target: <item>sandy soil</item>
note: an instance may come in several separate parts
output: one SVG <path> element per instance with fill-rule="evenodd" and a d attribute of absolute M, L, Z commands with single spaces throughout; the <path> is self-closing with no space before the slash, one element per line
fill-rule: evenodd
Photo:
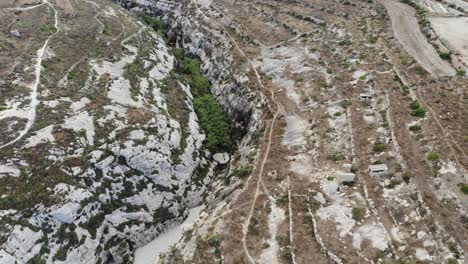
<path fill-rule="evenodd" d="M 138 248 L 135 252 L 135 257 L 134 264 L 150 264 L 157 263 L 160 258 L 160 254 L 167 251 L 176 243 L 182 238 L 183 232 L 191 228 L 196 221 L 203 207 L 198 206 L 189 210 L 189 214 L 184 222 L 172 228 L 170 228 L 160 235 L 155 239 L 142 247 Z"/>

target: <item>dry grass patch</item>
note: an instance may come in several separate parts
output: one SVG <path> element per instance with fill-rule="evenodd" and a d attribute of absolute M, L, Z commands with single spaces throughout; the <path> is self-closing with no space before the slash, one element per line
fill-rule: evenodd
<path fill-rule="evenodd" d="M 129 110 L 128 108 L 127 116 L 129 124 L 145 124 L 149 122 L 153 116 L 153 113 L 146 109 L 142 108 L 130 108 Z"/>

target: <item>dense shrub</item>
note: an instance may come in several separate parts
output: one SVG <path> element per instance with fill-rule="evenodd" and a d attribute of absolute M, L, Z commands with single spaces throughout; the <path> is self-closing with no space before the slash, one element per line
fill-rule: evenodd
<path fill-rule="evenodd" d="M 192 58 L 186 56 L 183 50 L 179 49 L 175 49 L 174 54 L 178 61 L 178 69 L 177 67 L 178 72 L 186 76 L 188 80 L 192 90 L 191 90 L 194 97 L 199 97 L 210 93 L 210 84 L 207 78 L 201 74 L 200 67 L 200 62 L 198 59 Z"/>
<path fill-rule="evenodd" d="M 198 60 L 186 57 L 183 57 L 180 62 L 180 71 L 183 73 L 191 76 L 200 74 L 200 63 Z"/>
<path fill-rule="evenodd" d="M 413 101 L 410 105 L 411 110 L 412 108 L 411 114 L 412 116 L 421 117 L 425 117 L 426 115 L 427 110 L 420 105 L 418 101 Z"/>
<path fill-rule="evenodd" d="M 421 107 L 421 106 L 418 101 L 415 100 L 411 102 L 410 107 L 410 108 L 414 110 Z"/>
<path fill-rule="evenodd" d="M 206 136 L 206 147 L 212 151 L 231 151 L 232 143 L 230 136 L 229 123 L 225 111 L 212 95 L 210 93 L 210 87 L 211 85 L 208 79 L 202 75 L 200 68 L 201 63 L 199 59 L 193 57 L 188 55 L 181 49 L 173 49 L 173 53 L 177 60 L 176 72 L 180 74 L 189 82 L 194 99 L 194 108 L 201 126 L 205 132 Z"/>
<path fill-rule="evenodd" d="M 425 117 L 426 115 L 427 110 L 423 108 L 419 108 L 414 110 L 411 112 L 411 115 L 418 117 Z"/>
<path fill-rule="evenodd" d="M 227 117 L 222 107 L 215 99 L 212 95 L 207 94 L 203 96 L 195 99 L 194 105 L 195 111 L 198 117 L 201 126 L 204 130 L 206 134 L 206 145 L 208 149 L 215 151 L 229 151 L 231 148 L 231 141 L 229 131 L 229 127 Z"/>
<path fill-rule="evenodd" d="M 156 31 L 158 32 L 164 30 L 164 23 L 159 19 L 146 14 L 140 14 L 140 16 L 147 25 L 151 27 Z"/>
<path fill-rule="evenodd" d="M 174 57 L 175 57 L 177 61 L 182 61 L 185 57 L 185 51 L 181 48 L 175 48 L 172 50 Z"/>
<path fill-rule="evenodd" d="M 197 74 L 193 76 L 191 81 L 190 84 L 192 89 L 192 93 L 195 98 L 198 97 L 202 96 L 205 94 L 209 94 L 210 90 L 210 84 L 207 78 L 205 77 L 200 74 Z"/>

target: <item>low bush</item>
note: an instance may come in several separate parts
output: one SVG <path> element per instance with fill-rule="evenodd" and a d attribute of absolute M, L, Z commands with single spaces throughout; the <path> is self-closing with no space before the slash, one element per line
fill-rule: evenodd
<path fill-rule="evenodd" d="M 468 184 L 463 184 L 460 188 L 461 191 L 466 195 L 468 195 Z"/>
<path fill-rule="evenodd" d="M 412 116 L 421 117 L 425 117 L 426 115 L 427 110 L 423 108 L 420 108 L 413 110 L 411 113 Z"/>
<path fill-rule="evenodd" d="M 70 80 L 72 80 L 76 78 L 78 74 L 78 72 L 77 71 L 73 69 L 74 70 L 70 70 L 67 75 L 67 79 Z"/>
<path fill-rule="evenodd" d="M 358 207 L 354 207 L 352 210 L 352 218 L 357 222 L 362 222 L 364 219 L 364 214 L 363 209 Z"/>
<path fill-rule="evenodd" d="M 416 74 L 422 76 L 424 76 L 428 74 L 428 72 L 423 68 L 419 66 L 416 66 L 414 69 Z"/>
<path fill-rule="evenodd" d="M 421 117 L 425 117 L 426 115 L 427 110 L 421 106 L 419 102 L 417 101 L 413 101 L 410 105 L 411 110 L 412 108 L 411 114 L 412 116 Z"/>
<path fill-rule="evenodd" d="M 451 52 L 440 52 L 439 54 L 442 59 L 445 60 L 450 60 L 451 58 Z"/>
<path fill-rule="evenodd" d="M 376 152 L 380 152 L 384 151 L 386 147 L 385 144 L 381 143 L 378 143 L 373 146 L 373 151 Z"/>
<path fill-rule="evenodd" d="M 327 159 L 334 161 L 341 161 L 346 159 L 345 155 L 341 153 L 337 153 L 332 155 L 327 156 Z"/>
<path fill-rule="evenodd" d="M 418 101 L 415 100 L 411 102 L 410 107 L 410 108 L 414 110 L 420 108 L 421 106 Z"/>
<path fill-rule="evenodd" d="M 436 161 L 440 159 L 440 155 L 436 152 L 430 151 L 432 152 L 429 152 L 426 156 L 427 160 L 432 161 Z"/>
<path fill-rule="evenodd" d="M 402 177 L 403 181 L 407 184 L 409 184 L 410 181 L 412 177 L 411 173 L 407 172 L 403 173 Z"/>
<path fill-rule="evenodd" d="M 239 178 L 245 178 L 249 176 L 253 171 L 253 166 L 248 165 L 250 166 L 245 166 L 238 168 L 234 169 L 232 173 L 231 172 L 231 176 Z"/>
<path fill-rule="evenodd" d="M 347 109 L 348 107 L 352 105 L 352 103 L 350 101 L 346 100 L 342 100 L 340 103 L 340 105 L 343 109 Z"/>
<path fill-rule="evenodd" d="M 56 260 L 61 261 L 65 261 L 67 257 L 67 251 L 63 246 L 61 247 L 60 247 L 58 251 L 57 251 L 53 257 L 54 262 Z"/>
<path fill-rule="evenodd" d="M 417 125 L 413 125 L 409 127 L 409 130 L 415 132 L 419 131 L 421 130 L 421 126 L 416 124 Z"/>

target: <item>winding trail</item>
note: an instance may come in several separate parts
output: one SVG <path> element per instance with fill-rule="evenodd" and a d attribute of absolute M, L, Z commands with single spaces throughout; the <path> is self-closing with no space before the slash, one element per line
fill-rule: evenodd
<path fill-rule="evenodd" d="M 269 90 L 272 101 L 276 104 L 277 108 L 271 121 L 269 131 L 267 147 L 258 172 L 258 176 L 256 188 L 253 201 L 251 206 L 246 220 L 243 225 L 243 234 L 242 241 L 244 250 L 251 263 L 256 263 L 252 256 L 250 254 L 246 243 L 246 239 L 248 232 L 248 228 L 250 224 L 255 208 L 256 203 L 260 192 L 260 187 L 263 181 L 262 179 L 264 171 L 265 165 L 268 159 L 271 147 L 273 136 L 274 125 L 283 109 L 282 105 L 277 101 L 273 91 L 269 89 L 266 90 Z M 244 58 L 248 61 L 252 68 L 256 76 L 258 84 L 265 90 L 266 88 L 263 84 L 260 76 L 253 62 L 249 59 L 229 32 L 226 31 L 226 33 L 234 44 L 236 48 Z"/>
<path fill-rule="evenodd" d="M 30 95 L 31 100 L 29 108 L 28 120 L 24 128 L 16 138 L 9 142 L 1 146 L 0 145 L 0 149 L 4 148 L 18 141 L 26 135 L 33 125 L 36 119 L 36 108 L 39 103 L 38 96 L 38 88 L 40 81 L 42 70 L 42 62 L 45 51 L 48 46 L 50 40 L 54 36 L 59 32 L 58 21 L 58 13 L 56 9 L 47 0 L 43 0 L 43 3 L 29 8 L 30 9 L 41 5 L 46 4 L 54 11 L 54 20 L 55 18 L 54 26 L 56 30 L 53 34 L 48 37 L 42 47 L 36 52 L 37 56 L 36 63 L 34 66 L 35 71 L 35 79 L 31 85 L 31 89 L 32 91 Z"/>
<path fill-rule="evenodd" d="M 105 25 L 100 21 L 98 17 L 100 15 L 100 11 L 99 13 L 98 8 L 102 8 L 96 2 L 88 0 L 85 0 L 85 1 L 93 6 L 96 13 L 96 15 L 94 17 L 95 20 L 100 24 L 101 28 L 99 31 L 100 34 L 102 34 L 105 28 Z"/>
<path fill-rule="evenodd" d="M 24 11 L 33 9 L 41 6 L 47 3 L 48 5 L 48 2 L 47 1 L 43 1 L 42 3 L 36 5 L 25 7 L 20 7 L 10 8 L 6 8 L 7 10 Z"/>
<path fill-rule="evenodd" d="M 244 251 L 250 263 L 254 264 L 257 263 L 254 258 L 250 253 L 247 246 L 246 240 L 248 233 L 248 228 L 251 222 L 252 217 L 254 212 L 258 197 L 260 193 L 260 189 L 262 185 L 266 189 L 263 183 L 262 177 L 263 177 L 265 165 L 269 157 L 271 146 L 273 139 L 273 134 L 275 123 L 280 115 L 284 110 L 283 106 L 277 101 L 274 93 L 271 89 L 267 89 L 262 83 L 260 75 L 257 70 L 252 60 L 248 58 L 244 51 L 242 50 L 237 42 L 225 27 L 225 26 L 216 21 L 212 20 L 207 16 L 205 14 L 196 3 L 192 1 L 198 12 L 202 14 L 207 20 L 214 21 L 214 23 L 221 27 L 226 34 L 234 45 L 243 58 L 247 60 L 255 74 L 258 83 L 263 90 L 268 90 L 270 93 L 270 97 L 273 102 L 276 106 L 276 110 L 274 114 L 270 124 L 268 137 L 266 149 L 262 161 L 258 170 L 258 177 L 255 191 L 253 200 L 247 218 L 243 224 L 243 231 L 242 242 Z"/>

